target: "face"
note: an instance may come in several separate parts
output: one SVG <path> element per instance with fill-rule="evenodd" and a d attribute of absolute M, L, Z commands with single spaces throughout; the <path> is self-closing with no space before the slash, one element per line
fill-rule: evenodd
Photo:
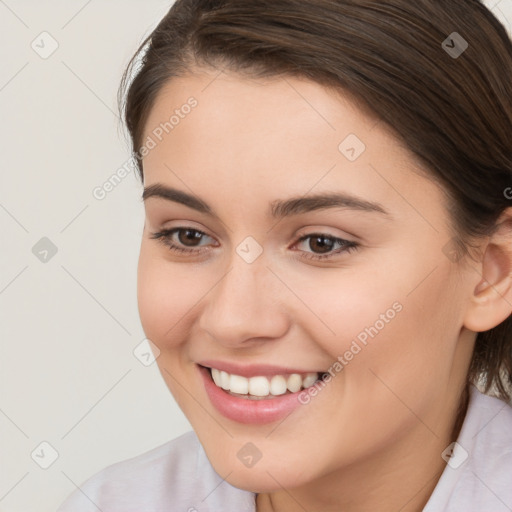
<path fill-rule="evenodd" d="M 215 470 L 235 486 L 257 492 L 305 484 L 347 467 L 402 449 L 413 439 L 431 444 L 464 379 L 473 346 L 461 342 L 469 285 L 465 275 L 445 253 L 452 234 L 443 191 L 420 171 L 412 154 L 384 127 L 345 96 L 308 81 L 296 79 L 253 80 L 234 74 L 198 70 L 193 74 L 170 81 L 157 98 L 146 125 L 144 166 L 145 220 L 138 270 L 138 298 L 141 321 L 147 337 L 159 348 L 157 364 L 168 387 L 195 430 Z M 213 367 L 241 376 L 267 378 L 276 394 L 257 400 L 233 396 L 213 383 L 206 367 Z M 310 387 L 281 395 L 278 388 L 295 372 L 305 377 L 307 373 L 328 372 Z M 229 382 L 248 383 L 255 394 L 262 380 L 227 378 Z M 166 188 L 182 192 L 181 196 L 164 192 Z M 328 201 L 313 197 L 337 194 Z M 181 200 L 187 194 L 199 204 Z"/>

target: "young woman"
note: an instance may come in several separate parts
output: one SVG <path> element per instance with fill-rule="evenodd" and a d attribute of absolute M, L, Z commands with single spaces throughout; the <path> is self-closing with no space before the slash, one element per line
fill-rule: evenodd
<path fill-rule="evenodd" d="M 62 504 L 60 512 L 344 511 L 417 512 L 512 510 L 512 410 L 510 406 L 512 357 L 512 45 L 506 30 L 478 0 L 178 0 L 135 55 L 123 78 L 120 94 L 144 190 L 145 220 L 138 270 L 139 309 L 144 331 L 153 344 L 162 377 L 195 430 L 139 456 L 111 465 L 89 479 Z"/>

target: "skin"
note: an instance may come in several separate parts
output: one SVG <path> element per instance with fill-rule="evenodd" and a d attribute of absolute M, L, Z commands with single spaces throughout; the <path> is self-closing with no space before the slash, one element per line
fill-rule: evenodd
<path fill-rule="evenodd" d="M 451 261 L 442 249 L 453 238 L 443 190 L 423 174 L 416 159 L 392 133 L 347 96 L 298 78 L 255 80 L 225 71 L 196 69 L 185 77 L 172 79 L 159 94 L 147 121 L 144 139 L 193 95 L 199 104 L 144 157 L 144 187 L 159 183 L 188 192 L 208 203 L 219 219 L 162 198 L 147 198 L 138 272 L 139 311 L 145 334 L 161 350 L 157 362 L 165 382 L 197 434 L 214 469 L 232 485 L 257 493 L 257 511 L 362 511 L 422 511 L 446 464 L 440 455 L 453 439 L 456 416 L 477 331 L 493 328 L 510 314 L 510 255 L 503 250 L 504 239 L 484 240 L 477 261 Z M 403 308 L 318 394 L 284 420 L 265 425 L 244 425 L 225 418 L 213 407 L 196 372 L 195 361 L 215 358 L 247 364 L 263 363 L 325 371 L 348 350 L 355 337 L 398 302 Z M 389 215 L 338 208 L 313 211 L 276 221 L 268 215 L 271 201 L 331 191 L 345 192 L 382 205 Z M 357 250 L 336 254 L 326 262 L 306 259 L 322 253 L 312 238 L 299 242 L 300 236 L 318 233 L 359 243 Z M 199 251 L 195 254 L 176 253 L 150 235 L 163 229 L 184 226 L 207 234 L 194 245 L 185 245 L 186 237 L 172 236 L 174 244 Z M 366 150 L 352 163 L 337 148 L 351 132 L 364 142 Z M 236 253 L 236 247 L 249 235 L 263 248 L 263 253 L 250 265 Z M 247 441 L 255 444 L 263 456 L 251 469 L 244 466 L 236 454 Z"/>

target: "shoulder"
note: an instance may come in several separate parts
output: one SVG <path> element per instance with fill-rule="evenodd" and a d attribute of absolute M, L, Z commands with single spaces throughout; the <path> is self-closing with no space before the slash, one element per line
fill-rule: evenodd
<path fill-rule="evenodd" d="M 512 505 L 512 406 L 503 400 L 483 394 L 475 386 L 471 386 L 470 402 L 463 425 L 452 454 L 424 512 L 452 512 L 463 510 L 468 512 L 486 510 L 493 510 L 493 512 L 510 512 Z"/>
<path fill-rule="evenodd" d="M 481 475 L 483 479 L 487 475 L 491 475 L 499 481 L 502 470 L 507 475 L 507 490 L 512 491 L 510 483 L 512 479 L 512 405 L 500 399 L 483 394 L 473 385 L 471 392 L 471 406 L 468 411 L 465 421 L 457 442 L 467 450 L 467 468 L 477 476 Z"/>
<path fill-rule="evenodd" d="M 219 496 L 236 499 L 244 499 L 249 505 L 252 494 L 236 489 L 223 481 L 210 464 L 194 431 L 190 431 L 149 451 L 131 458 L 109 465 L 89 478 L 68 496 L 56 512 L 96 512 L 100 509 L 112 512 L 139 512 L 145 510 L 171 511 L 176 510 L 200 512 L 209 508 L 195 506 L 217 486 L 223 483 Z"/>

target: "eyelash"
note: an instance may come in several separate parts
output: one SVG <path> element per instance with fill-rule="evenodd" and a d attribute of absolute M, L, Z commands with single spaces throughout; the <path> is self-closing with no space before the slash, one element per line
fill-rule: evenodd
<path fill-rule="evenodd" d="M 321 261 L 330 259 L 341 253 L 349 253 L 359 248 L 359 244 L 355 242 L 346 240 L 321 233 L 312 233 L 299 238 L 296 243 L 302 242 L 310 238 L 319 237 L 333 241 L 335 245 L 337 243 L 343 246 L 337 250 L 325 255 L 324 254 L 320 255 L 313 253 L 308 253 L 310 256 L 302 256 L 304 259 Z M 172 234 L 182 231 L 190 231 L 198 233 L 202 236 L 209 236 L 205 233 L 192 227 L 179 227 L 160 231 L 159 232 L 151 233 L 150 238 L 159 240 L 162 243 L 173 252 L 182 254 L 186 253 L 188 254 L 196 252 L 205 252 L 203 251 L 197 251 L 193 248 L 184 248 L 177 245 L 171 241 Z"/>

